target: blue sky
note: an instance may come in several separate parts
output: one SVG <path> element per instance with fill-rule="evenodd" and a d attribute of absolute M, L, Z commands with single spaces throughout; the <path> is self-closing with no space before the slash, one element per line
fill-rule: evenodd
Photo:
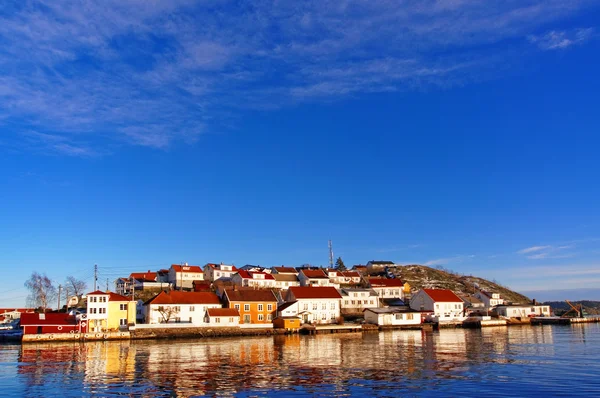
<path fill-rule="evenodd" d="M 91 282 L 95 262 L 103 285 L 129 272 L 167 267 L 172 263 L 298 264 L 327 264 L 327 239 L 333 239 L 335 253 L 349 265 L 379 259 L 443 267 L 496 280 L 531 295 L 546 295 L 548 290 L 569 290 L 569 298 L 600 299 L 599 131 L 598 105 L 600 49 L 600 1 L 511 1 L 494 3 L 478 1 L 360 2 L 349 1 L 277 2 L 108 0 L 103 2 L 7 1 L 0 9 L 0 266 L 7 274 L 0 282 L 0 306 L 23 305 L 27 292 L 22 286 L 33 270 L 47 273 L 58 284 L 70 274 Z"/>

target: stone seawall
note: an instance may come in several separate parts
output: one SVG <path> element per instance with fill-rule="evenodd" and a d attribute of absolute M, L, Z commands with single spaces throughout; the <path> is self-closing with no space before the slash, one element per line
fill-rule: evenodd
<path fill-rule="evenodd" d="M 188 327 L 184 328 L 164 328 L 138 329 L 131 331 L 131 339 L 165 339 L 188 338 L 224 337 L 247 336 L 267 336 L 286 333 L 284 329 L 275 329 L 271 328 L 259 329 L 242 329 L 238 327 L 220 327 L 216 328 L 204 327 Z"/>

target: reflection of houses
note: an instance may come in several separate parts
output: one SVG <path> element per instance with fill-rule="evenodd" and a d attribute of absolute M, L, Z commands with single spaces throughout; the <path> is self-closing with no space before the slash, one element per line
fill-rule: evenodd
<path fill-rule="evenodd" d="M 276 283 L 274 276 L 268 273 L 262 272 L 256 272 L 241 270 L 230 278 L 234 284 L 238 286 L 245 287 L 268 288 L 274 288 Z"/>
<path fill-rule="evenodd" d="M 204 280 L 204 273 L 200 266 L 191 266 L 186 263 L 182 265 L 173 264 L 170 268 L 168 275 L 168 280 L 171 285 L 176 289 L 181 290 L 193 290 L 193 281 L 200 281 Z"/>
<path fill-rule="evenodd" d="M 208 292 L 194 292 L 174 291 L 166 292 L 164 291 L 153 298 L 144 303 L 146 323 L 150 324 L 167 323 L 190 323 L 196 325 L 204 325 L 206 311 L 210 308 L 222 308 L 221 302 L 216 294 Z"/>
<path fill-rule="evenodd" d="M 204 266 L 204 279 L 213 282 L 221 278 L 231 278 L 238 271 L 236 267 L 232 265 L 222 264 L 224 263 L 218 264 L 209 263 Z"/>
<path fill-rule="evenodd" d="M 460 320 L 464 320 L 463 307 L 463 301 L 452 291 L 445 289 L 422 289 L 412 296 L 410 303 L 410 308 L 419 311 L 428 311 L 434 313 L 429 319 L 433 321 L 439 322 Z"/>
<path fill-rule="evenodd" d="M 211 326 L 231 327 L 239 325 L 240 315 L 238 311 L 234 308 L 209 308 L 206 312 L 205 319 L 205 323 Z"/>
<path fill-rule="evenodd" d="M 240 315 L 240 324 L 271 324 L 277 307 L 277 301 L 274 294 L 271 290 L 237 289 L 225 289 L 223 297 L 226 307 L 236 309 Z"/>
<path fill-rule="evenodd" d="M 396 298 L 403 299 L 404 297 L 404 289 L 406 284 L 399 279 L 377 278 L 369 278 L 369 284 L 376 293 L 380 299 Z M 409 292 L 410 290 L 409 286 L 408 288 Z"/>
<path fill-rule="evenodd" d="M 284 303 L 280 307 L 281 316 L 299 316 L 305 324 L 309 322 L 326 324 L 331 323 L 335 323 L 340 316 L 340 304 L 342 297 L 338 291 L 332 287 L 312 287 L 290 287 L 287 292 L 285 299 L 286 303 L 293 303 L 286 307 Z"/>
<path fill-rule="evenodd" d="M 375 308 L 379 307 L 379 301 L 376 293 L 373 289 L 367 288 L 342 288 L 341 291 L 342 298 L 341 303 L 341 309 L 346 313 L 362 313 L 365 308 Z"/>
<path fill-rule="evenodd" d="M 417 325 L 421 324 L 421 315 L 419 311 L 400 309 L 402 308 L 369 308 L 364 310 L 364 318 L 367 323 L 375 324 L 381 326 L 404 326 Z"/>
<path fill-rule="evenodd" d="M 34 334 L 47 334 L 70 333 L 85 333 L 87 330 L 87 324 L 85 321 L 79 322 L 76 316 L 65 314 L 67 313 L 21 313 L 20 324 L 23 330 L 23 335 Z"/>
<path fill-rule="evenodd" d="M 495 311 L 497 315 L 512 318 L 524 317 L 543 316 L 551 316 L 551 311 L 550 306 L 546 305 L 500 305 L 495 307 Z"/>
<path fill-rule="evenodd" d="M 136 302 L 127 297 L 111 292 L 95 291 L 86 295 L 87 299 L 87 315 L 91 332 L 101 332 L 126 328 L 130 324 L 136 324 Z"/>

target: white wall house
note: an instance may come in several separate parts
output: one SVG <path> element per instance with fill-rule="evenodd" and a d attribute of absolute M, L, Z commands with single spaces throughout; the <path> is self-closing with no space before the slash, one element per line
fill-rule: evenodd
<path fill-rule="evenodd" d="M 404 283 L 399 279 L 377 278 L 369 278 L 369 284 L 376 293 L 380 299 L 384 299 L 393 298 L 404 299 Z"/>
<path fill-rule="evenodd" d="M 102 332 L 108 330 L 108 313 L 110 293 L 101 291 L 98 290 L 87 294 L 87 310 L 88 330 L 92 332 Z"/>
<path fill-rule="evenodd" d="M 224 263 L 218 264 L 209 263 L 204 266 L 204 279 L 213 282 L 218 279 L 223 278 L 230 278 L 239 271 L 235 266 L 231 265 L 223 264 Z"/>
<path fill-rule="evenodd" d="M 231 281 L 236 285 L 244 287 L 269 288 L 274 288 L 276 285 L 276 281 L 273 275 L 263 272 L 255 272 L 242 270 L 238 270 L 236 274 L 232 276 Z"/>
<path fill-rule="evenodd" d="M 342 298 L 341 303 L 341 307 L 344 313 L 362 313 L 367 308 L 375 308 L 379 307 L 379 300 L 375 291 L 368 288 L 341 288 L 341 294 Z"/>
<path fill-rule="evenodd" d="M 426 311 L 433 312 L 433 315 L 429 317 L 429 320 L 436 322 L 463 321 L 465 318 L 463 311 L 463 302 L 456 294 L 449 290 L 445 289 L 421 289 L 410 299 L 410 308 L 419 311 Z"/>
<path fill-rule="evenodd" d="M 271 273 L 275 281 L 275 288 L 282 289 L 287 289 L 293 286 L 300 286 L 300 282 L 296 274 L 286 273 Z"/>
<path fill-rule="evenodd" d="M 206 324 L 212 327 L 232 327 L 239 326 L 240 317 L 239 313 L 236 309 L 232 308 L 210 308 L 206 310 L 205 321 Z"/>
<path fill-rule="evenodd" d="M 474 296 L 483 302 L 486 308 L 492 308 L 498 305 L 503 305 L 504 301 L 498 293 L 492 293 L 482 290 L 478 290 Z"/>
<path fill-rule="evenodd" d="M 303 323 L 331 324 L 336 323 L 341 314 L 340 309 L 340 304 L 342 297 L 338 291 L 332 287 L 312 287 L 290 287 L 287 292 L 285 299 L 286 303 L 294 303 L 283 310 L 282 316 L 299 316 Z M 285 304 L 279 306 L 281 309 Z"/>
<path fill-rule="evenodd" d="M 327 274 L 322 270 L 304 270 L 304 269 L 299 272 L 298 277 L 301 286 L 340 286 L 330 281 L 330 280 Z"/>
<path fill-rule="evenodd" d="M 193 281 L 200 281 L 204 280 L 204 273 L 200 266 L 191 266 L 186 263 L 182 265 L 173 264 L 170 268 L 168 275 L 168 280 L 172 285 L 175 289 L 182 290 L 193 290 Z"/>
<path fill-rule="evenodd" d="M 390 308 L 370 308 L 364 310 L 364 316 L 365 322 L 381 326 L 404 326 L 417 325 L 421 324 L 421 314 L 417 311 L 407 311 L 402 309 Z"/>
<path fill-rule="evenodd" d="M 211 308 L 222 308 L 221 302 L 216 294 L 208 292 L 194 292 L 174 291 L 166 292 L 164 291 L 145 303 L 145 315 L 146 323 L 150 324 L 167 323 L 189 323 L 200 326 L 206 326 L 205 317 L 207 310 Z"/>
<path fill-rule="evenodd" d="M 551 316 L 551 311 L 550 306 L 546 305 L 499 305 L 501 306 L 496 306 L 495 311 L 498 315 L 511 318 L 527 317 L 536 316 Z"/>
<path fill-rule="evenodd" d="M 334 269 L 329 269 L 325 271 L 331 282 L 342 285 L 357 284 L 361 283 L 361 276 L 358 272 L 354 271 L 341 271 Z"/>

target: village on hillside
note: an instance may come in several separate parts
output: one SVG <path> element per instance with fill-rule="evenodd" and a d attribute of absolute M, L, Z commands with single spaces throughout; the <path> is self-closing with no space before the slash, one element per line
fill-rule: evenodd
<path fill-rule="evenodd" d="M 160 337 L 167 330 L 169 336 L 203 334 L 202 330 L 221 330 L 223 335 L 247 332 L 260 333 L 286 333 L 396 328 L 451 327 L 476 327 L 528 322 L 535 318 L 553 316 L 550 306 L 533 302 L 511 302 L 495 291 L 488 291 L 474 282 L 471 294 L 438 287 L 414 289 L 402 277 L 404 266 L 390 261 L 369 261 L 364 265 L 355 265 L 349 271 L 340 260 L 334 268 L 277 266 L 270 268 L 248 265 L 241 267 L 220 263 L 209 263 L 205 265 L 173 264 L 167 269 L 132 273 L 115 281 L 114 291 L 95 290 L 56 311 L 36 311 L 32 309 L 5 309 L 0 311 L 6 326 L 12 321 L 14 334 L 22 335 L 22 341 L 127 338 L 146 336 Z"/>

